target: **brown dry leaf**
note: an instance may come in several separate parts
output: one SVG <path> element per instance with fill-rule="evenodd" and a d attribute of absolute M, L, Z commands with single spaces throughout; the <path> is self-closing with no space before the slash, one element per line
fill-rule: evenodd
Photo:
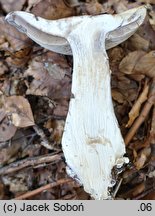
<path fill-rule="evenodd" d="M 15 161 L 19 155 L 20 150 L 22 150 L 26 145 L 26 139 L 23 133 L 19 131 L 18 130 L 12 139 L 11 142 L 6 143 L 5 145 L 1 147 L 0 145 L 0 166 L 5 164 L 8 163 Z"/>
<path fill-rule="evenodd" d="M 70 82 L 70 77 L 65 74 L 70 74 L 70 69 L 68 65 L 67 67 L 67 61 L 65 64 L 64 57 L 57 54 L 55 54 L 59 60 L 58 64 L 53 57 L 53 61 L 52 62 L 52 58 L 49 54 L 50 57 L 46 59 L 45 57 L 41 56 L 34 58 L 30 64 L 28 70 L 26 70 L 24 76 L 27 77 L 33 77 L 34 79 L 29 84 L 27 81 L 27 88 L 28 86 L 27 94 L 39 95 L 43 96 L 47 96 L 52 99 L 60 99 L 69 98 L 70 96 L 70 87 L 71 89 Z M 66 64 L 66 66 L 63 65 Z"/>
<path fill-rule="evenodd" d="M 68 112 L 69 104 L 68 100 L 63 99 L 59 100 L 56 104 L 56 106 L 53 112 L 53 115 L 57 116 L 66 117 Z"/>
<path fill-rule="evenodd" d="M 130 104 L 133 100 L 134 102 L 137 97 L 137 93 L 138 87 L 135 81 L 133 81 L 124 75 L 122 77 L 122 73 L 120 77 L 120 73 L 118 73 L 117 76 L 118 81 L 117 82 L 115 86 L 115 88 L 118 88 L 119 92 L 125 97 L 126 101 L 130 102 Z"/>
<path fill-rule="evenodd" d="M 90 2 L 85 4 L 85 10 L 87 14 L 89 14 L 93 15 L 108 12 L 104 9 L 103 5 L 96 1 L 92 1 Z"/>
<path fill-rule="evenodd" d="M 149 17 L 148 15 L 144 21 L 143 25 L 138 29 L 137 33 L 143 38 L 149 42 L 149 46 L 151 50 L 155 49 L 155 39 L 154 41 L 155 36 L 155 32 L 152 25 L 151 25 L 149 21 Z"/>
<path fill-rule="evenodd" d="M 41 1 L 43 0 L 28 0 L 28 6 L 26 10 L 27 11 L 31 11 L 29 10 Z"/>
<path fill-rule="evenodd" d="M 79 0 L 64 0 L 64 3 L 70 7 L 73 7 L 80 6 L 80 4 Z"/>
<path fill-rule="evenodd" d="M 155 12 L 152 6 L 149 11 L 149 21 L 153 29 L 155 30 Z"/>
<path fill-rule="evenodd" d="M 29 60 L 31 56 L 30 53 L 31 55 L 32 47 L 30 46 L 28 47 L 27 47 L 18 51 L 17 51 L 13 53 L 8 51 L 5 53 L 7 53 L 11 56 L 7 58 L 6 59 L 6 60 L 8 64 L 9 65 L 14 66 L 20 68 L 23 66 L 25 66 L 25 65 Z"/>
<path fill-rule="evenodd" d="M 49 131 L 50 133 L 51 131 L 51 137 L 53 141 L 57 144 L 60 144 L 61 142 L 61 140 L 64 128 L 65 123 L 64 120 L 50 120 L 50 119 L 46 122 L 45 126 Z"/>
<path fill-rule="evenodd" d="M 115 76 L 121 76 L 117 74 L 119 73 L 118 68 L 118 67 L 121 60 L 123 59 L 125 50 L 124 50 L 120 47 L 116 46 L 118 47 L 115 47 L 109 50 L 108 51 L 109 62 L 110 68 L 112 71 L 112 75 L 115 74 L 117 75 Z"/>
<path fill-rule="evenodd" d="M 150 147 L 145 147 L 147 148 L 142 149 L 136 158 L 134 164 L 137 170 L 138 170 L 142 169 L 144 165 L 148 159 L 149 155 L 150 155 L 151 151 Z"/>
<path fill-rule="evenodd" d="M 8 71 L 8 67 L 7 69 L 6 64 L 5 66 L 3 62 L 0 62 L 0 76 L 4 74 L 6 74 L 4 73 Z"/>
<path fill-rule="evenodd" d="M 155 75 L 155 51 L 152 51 L 143 56 L 137 61 L 134 69 L 134 73 L 139 73 L 144 74 L 149 77 L 153 78 Z"/>
<path fill-rule="evenodd" d="M 5 99 L 5 103 L 4 106 L 7 114 L 8 113 L 11 117 L 12 123 L 17 127 L 24 127 L 33 126 L 35 124 L 34 121 L 34 120 L 30 105 L 28 101 L 28 100 L 21 96 L 10 96 Z"/>
<path fill-rule="evenodd" d="M 130 53 L 120 62 L 119 66 L 119 70 L 123 73 L 128 74 L 132 74 L 135 66 L 137 62 L 140 62 L 138 61 L 142 58 L 141 57 L 145 55 L 145 52 L 143 51 L 135 51 Z"/>
<path fill-rule="evenodd" d="M 25 5 L 26 0 L 21 0 L 17 1 L 13 0 L 0 0 L 1 5 L 3 9 L 4 9 L 6 13 L 8 13 L 12 11 L 15 11 L 22 10 L 24 3 Z"/>
<path fill-rule="evenodd" d="M 18 172 L 15 175 L 14 173 L 11 175 L 6 175 L 2 176 L 2 180 L 5 185 L 9 186 L 9 188 L 10 192 L 14 193 L 25 192 L 29 190 L 32 186 L 33 177 L 33 173 L 32 169 L 28 168 L 22 171 Z"/>
<path fill-rule="evenodd" d="M 150 44 L 148 40 L 147 40 L 138 34 L 136 33 L 126 41 L 126 43 L 127 47 L 131 50 L 139 50 L 148 51 L 149 49 Z"/>
<path fill-rule="evenodd" d="M 0 122 L 6 117 L 6 113 L 4 109 L 2 107 L 0 110 Z"/>
<path fill-rule="evenodd" d="M 155 190 L 153 191 L 145 196 L 145 197 L 142 198 L 142 200 L 155 200 Z"/>
<path fill-rule="evenodd" d="M 32 49 L 32 45 L 33 43 L 25 34 L 21 33 L 12 26 L 5 22 L 4 17 L 0 17 L 0 39 L 1 37 L 0 49 L 5 51 L 5 55 L 10 56 L 6 58 L 7 63 L 10 65 L 15 65 L 19 67 L 20 67 L 26 64 L 28 61 L 30 57 L 30 53 Z"/>
<path fill-rule="evenodd" d="M 112 89 L 112 98 L 116 101 L 121 104 L 123 103 L 125 99 L 123 95 L 117 90 L 119 89 Z"/>
<path fill-rule="evenodd" d="M 147 84 L 144 88 L 142 92 L 137 100 L 133 106 L 130 112 L 129 113 L 129 120 L 126 126 L 126 127 L 130 127 L 134 121 L 139 115 L 139 112 L 142 105 L 147 99 L 147 97 L 149 90 L 149 85 Z"/>
<path fill-rule="evenodd" d="M 20 81 L 17 77 L 16 80 L 13 76 L 13 78 L 8 78 L 8 80 L 5 76 L 4 81 L 1 87 L 1 91 L 2 91 L 5 96 L 6 94 L 6 96 L 19 94 L 18 89 L 18 88 Z"/>
<path fill-rule="evenodd" d="M 134 189 L 132 193 L 132 196 L 136 197 L 137 195 L 142 193 L 145 189 L 145 185 L 143 181 L 142 183 L 138 184 Z"/>
<path fill-rule="evenodd" d="M 115 2 L 114 7 L 114 9 L 116 13 L 120 13 L 126 11 L 128 9 L 127 6 L 127 1 L 120 1 L 122 0 Z"/>
<path fill-rule="evenodd" d="M 39 3 L 34 6 L 31 11 L 33 13 L 37 16 L 40 16 L 46 19 L 58 19 L 68 17 L 75 15 L 75 11 L 74 8 L 69 7 L 65 4 L 63 0 L 45 0 L 43 1 L 39 1 Z"/>
<path fill-rule="evenodd" d="M 6 198 L 5 197 L 6 189 L 2 181 L 0 179 L 0 200 L 5 200 Z"/>
<path fill-rule="evenodd" d="M 5 37 L 5 39 L 8 43 L 8 48 L 9 46 L 8 50 L 14 52 L 15 52 L 30 46 L 32 45 L 32 42 L 25 34 L 21 33 L 15 28 L 9 24 L 4 20 L 4 17 L 0 17 L 0 34 L 4 36 L 2 37 Z"/>
<path fill-rule="evenodd" d="M 0 124 L 0 142 L 4 142 L 12 138 L 14 135 L 17 129 L 9 120 L 6 116 L 6 114 L 4 110 L 3 109 L 3 112 L 1 108 L 0 119 L 1 119 Z"/>
<path fill-rule="evenodd" d="M 139 74 L 130 74 L 130 78 L 138 82 L 138 83 L 142 81 L 145 77 L 145 75 Z"/>

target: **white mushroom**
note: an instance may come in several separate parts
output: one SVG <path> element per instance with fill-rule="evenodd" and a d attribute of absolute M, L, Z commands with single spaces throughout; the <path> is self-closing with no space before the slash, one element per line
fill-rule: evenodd
<path fill-rule="evenodd" d="M 13 25 L 19 30 L 25 33 L 38 44 L 48 49 L 59 53 L 68 54 L 73 54 L 74 62 L 72 82 L 72 93 L 73 97 L 70 99 L 70 103 L 64 131 L 62 139 L 62 148 L 68 165 L 80 180 L 83 185 L 85 190 L 89 193 L 96 199 L 105 199 L 109 198 L 108 188 L 112 186 L 112 180 L 111 171 L 114 166 L 121 167 L 126 160 L 123 156 L 125 153 L 125 145 L 115 116 L 112 102 L 110 81 L 111 70 L 110 72 L 108 58 L 105 50 L 113 47 L 124 41 L 132 35 L 142 23 L 146 14 L 146 7 L 140 7 L 138 8 L 129 10 L 117 15 L 111 15 L 103 14 L 95 16 L 85 16 L 73 17 L 57 20 L 49 21 L 25 12 L 13 12 L 6 16 L 6 20 Z"/>

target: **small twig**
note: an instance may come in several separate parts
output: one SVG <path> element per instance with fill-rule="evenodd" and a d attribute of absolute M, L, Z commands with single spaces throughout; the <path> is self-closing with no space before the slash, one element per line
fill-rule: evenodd
<path fill-rule="evenodd" d="M 132 108 L 129 113 L 129 120 L 126 126 L 126 127 L 130 128 L 128 127 L 132 127 L 131 126 L 135 120 L 139 115 L 139 112 L 142 105 L 147 99 L 148 98 L 149 86 L 148 82 L 146 81 L 143 89 L 137 100 L 132 107 Z"/>
<path fill-rule="evenodd" d="M 124 141 L 125 139 L 125 143 L 127 146 L 132 139 L 139 128 L 146 118 L 155 102 L 155 78 L 152 83 L 150 92 L 149 97 L 142 110 L 139 116 L 135 121 L 133 125 L 126 135 Z"/>
<path fill-rule="evenodd" d="M 123 179 L 124 178 L 121 178 L 118 183 L 112 195 L 113 198 L 115 198 L 118 191 L 122 183 Z"/>
<path fill-rule="evenodd" d="M 40 144 L 46 148 L 52 150 L 53 150 L 53 148 L 49 143 L 43 130 L 36 125 L 34 125 L 33 128 L 38 135 L 39 135 L 41 139 L 41 143 Z"/>
<path fill-rule="evenodd" d="M 22 195 L 15 198 L 15 200 L 21 200 L 29 198 L 34 196 L 44 191 L 48 190 L 52 188 L 60 185 L 63 184 L 71 182 L 73 182 L 73 179 L 67 178 L 69 179 L 61 179 L 56 182 L 50 183 L 46 185 L 32 191 L 30 191 Z"/>
<path fill-rule="evenodd" d="M 9 174 L 13 172 L 16 172 L 20 170 L 31 166 L 35 166 L 40 164 L 49 163 L 55 161 L 63 160 L 62 159 L 62 154 L 57 154 L 55 155 L 51 154 L 47 154 L 49 155 L 45 155 L 36 157 L 25 158 L 27 159 L 22 160 L 12 163 L 7 166 L 0 168 L 0 175 L 4 175 Z"/>

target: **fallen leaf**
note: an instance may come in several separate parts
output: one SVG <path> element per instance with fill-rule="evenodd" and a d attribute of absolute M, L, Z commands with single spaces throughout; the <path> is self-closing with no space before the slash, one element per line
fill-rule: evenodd
<path fill-rule="evenodd" d="M 7 69 L 6 64 L 5 66 L 2 60 L 0 63 L 0 76 L 4 74 L 6 74 L 4 73 L 8 71 L 8 67 Z"/>
<path fill-rule="evenodd" d="M 25 72 L 24 76 L 27 77 L 32 77 L 34 78 L 30 80 L 32 81 L 26 83 L 28 88 L 26 94 L 31 94 L 35 95 L 48 96 L 51 100 L 58 99 L 70 98 L 70 92 L 71 84 L 70 86 L 71 79 L 68 75 L 70 74 L 70 67 L 64 67 L 64 58 L 57 54 L 55 54 L 59 60 L 59 64 L 58 64 L 54 61 L 52 62 L 50 56 L 50 60 L 44 61 L 46 60 L 42 56 L 34 58 L 30 64 L 29 63 L 29 67 Z M 62 60 L 62 64 L 61 66 L 61 62 Z"/>
<path fill-rule="evenodd" d="M 96 1 L 92 1 L 88 3 L 86 3 L 84 4 L 85 10 L 87 14 L 94 15 L 107 12 L 103 6 L 103 5 Z"/>
<path fill-rule="evenodd" d="M 25 192 L 29 190 L 32 186 L 33 179 L 32 176 L 33 172 L 32 169 L 27 168 L 20 172 L 17 172 L 15 176 L 15 174 L 11 175 L 6 175 L 2 176 L 2 180 L 4 184 L 5 185 L 9 186 L 9 191 L 13 193 Z"/>
<path fill-rule="evenodd" d="M 141 56 L 141 57 L 136 63 L 134 70 L 134 73 L 140 73 L 152 78 L 155 76 L 155 51 L 152 51 L 146 54 L 147 55 Z"/>
<path fill-rule="evenodd" d="M 155 200 L 155 191 L 152 191 L 152 192 L 143 197 L 142 200 Z"/>
<path fill-rule="evenodd" d="M 145 55 L 145 52 L 143 51 L 133 51 L 135 52 L 131 52 L 124 58 L 123 59 L 120 63 L 119 66 L 119 70 L 123 73 L 128 74 L 132 74 L 135 66 L 137 62 L 140 62 L 138 61 L 142 58 L 141 57 Z"/>
<path fill-rule="evenodd" d="M 47 128 L 51 134 L 52 141 L 57 144 L 60 144 L 61 142 L 61 140 L 64 128 L 65 123 L 64 120 L 52 120 L 50 119 L 46 122 L 45 127 L 46 128 Z"/>
<path fill-rule="evenodd" d="M 116 101 L 121 104 L 123 103 L 125 99 L 123 95 L 116 89 L 112 89 L 112 98 Z"/>
<path fill-rule="evenodd" d="M 5 145 L 1 147 L 0 145 L 0 166 L 14 161 L 18 158 L 20 150 L 21 151 L 23 150 L 26 145 L 26 139 L 24 135 L 21 131 L 17 131 L 11 141 L 11 142 L 6 143 Z"/>
<path fill-rule="evenodd" d="M 71 7 L 80 6 L 80 4 L 79 0 L 64 0 L 64 2 L 67 6 Z"/>
<path fill-rule="evenodd" d="M 149 10 L 149 21 L 153 29 L 155 30 L 155 12 L 153 7 L 150 7 Z"/>
<path fill-rule="evenodd" d="M 4 142 L 12 138 L 14 135 L 17 129 L 10 121 L 6 116 L 0 123 L 0 142 Z"/>
<path fill-rule="evenodd" d="M 17 127 L 24 127 L 33 126 L 35 124 L 34 121 L 34 120 L 30 105 L 28 101 L 28 100 L 21 96 L 10 96 L 5 99 L 5 103 L 4 105 L 7 115 L 8 113 L 11 117 L 12 124 L 16 126 Z"/>
<path fill-rule="evenodd" d="M 1 108 L 0 111 L 0 122 L 6 117 L 6 113 L 5 110 Z"/>
<path fill-rule="evenodd" d="M 117 46 L 107 51 L 108 52 L 108 56 L 110 61 L 109 63 L 118 63 L 123 59 L 124 55 L 124 50 L 120 47 Z"/>
<path fill-rule="evenodd" d="M 56 104 L 56 106 L 53 112 L 53 115 L 56 116 L 66 117 L 68 112 L 69 105 L 69 101 L 64 99 L 60 99 L 62 100 L 58 100 Z"/>
<path fill-rule="evenodd" d="M 30 46 L 32 45 L 32 41 L 24 34 L 20 32 L 15 28 L 11 25 L 7 23 L 4 19 L 4 17 L 0 17 L 0 28 L 1 36 L 2 34 L 4 38 L 5 36 L 5 39 L 8 43 L 8 50 L 11 52 L 15 52 Z"/>
<path fill-rule="evenodd" d="M 147 160 L 149 155 L 150 155 L 151 151 L 150 147 L 145 147 L 147 148 L 142 149 L 136 158 L 134 164 L 137 170 L 138 170 L 142 169 Z"/>
<path fill-rule="evenodd" d="M 142 26 L 138 29 L 137 33 L 143 38 L 149 42 L 149 47 L 151 50 L 155 49 L 155 42 L 154 37 L 155 39 L 155 32 L 152 25 L 150 24 L 149 20 L 149 16 L 146 16 L 146 17 Z"/>
<path fill-rule="evenodd" d="M 29 12 L 32 8 L 33 7 L 41 1 L 42 0 L 28 0 L 28 6 L 26 10 L 27 11 Z"/>
<path fill-rule="evenodd" d="M 139 184 L 134 188 L 134 189 L 132 193 L 132 196 L 136 197 L 137 195 L 142 193 L 145 189 L 145 183 L 143 182 Z"/>
<path fill-rule="evenodd" d="M 12 11 L 18 11 L 22 10 L 24 3 L 25 5 L 26 0 L 21 0 L 17 1 L 11 0 L 0 0 L 1 5 L 3 9 L 4 9 L 6 13 L 8 13 Z"/>
<path fill-rule="evenodd" d="M 126 41 L 126 43 L 127 47 L 131 50 L 139 50 L 148 51 L 150 47 L 149 48 L 150 44 L 149 41 L 144 38 L 138 34 L 136 33 Z"/>
<path fill-rule="evenodd" d="M 5 196 L 6 190 L 4 185 L 2 181 L 0 179 L 0 200 L 5 200 Z"/>
<path fill-rule="evenodd" d="M 8 65 L 14 65 L 20 67 L 26 64 L 28 61 L 29 60 L 33 42 L 24 34 L 19 32 L 18 30 L 9 24 L 4 20 L 4 17 L 0 17 L 0 37 L 2 41 L 1 40 L 0 46 L 1 50 L 4 50 L 7 57 L 6 60 Z"/>
<path fill-rule="evenodd" d="M 128 8 L 128 4 L 127 3 L 129 2 L 125 1 L 121 2 L 123 1 L 119 1 L 119 2 L 115 4 L 114 9 L 116 12 L 116 13 L 120 13 L 126 11 Z"/>
<path fill-rule="evenodd" d="M 59 0 L 46 0 L 42 1 L 39 1 L 39 3 L 35 4 L 31 11 L 31 12 L 37 16 L 40 16 L 46 19 L 58 19 L 68 17 L 75 15 L 75 11 L 74 8 L 69 7 L 63 2 L 65 1 Z"/>

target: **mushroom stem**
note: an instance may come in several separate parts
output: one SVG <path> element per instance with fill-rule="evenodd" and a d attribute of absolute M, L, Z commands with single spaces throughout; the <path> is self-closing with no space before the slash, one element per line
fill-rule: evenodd
<path fill-rule="evenodd" d="M 75 172 L 83 184 L 85 190 L 91 194 L 95 199 L 104 199 L 108 197 L 108 193 L 107 188 L 111 186 L 111 170 L 117 163 L 118 159 L 121 159 L 123 165 L 123 156 L 125 152 L 125 147 L 116 118 L 114 113 L 111 94 L 110 75 L 109 63 L 104 44 L 105 44 L 105 35 L 101 27 L 100 31 L 96 26 L 96 22 L 90 26 L 87 22 L 87 25 L 83 25 L 75 32 L 71 34 L 68 38 L 74 58 L 74 62 L 72 82 L 72 94 L 73 96 L 70 101 L 69 109 L 62 140 L 62 144 L 67 163 L 71 169 Z M 81 170 L 78 169 L 80 165 Z M 79 30 L 80 34 L 77 33 Z"/>

